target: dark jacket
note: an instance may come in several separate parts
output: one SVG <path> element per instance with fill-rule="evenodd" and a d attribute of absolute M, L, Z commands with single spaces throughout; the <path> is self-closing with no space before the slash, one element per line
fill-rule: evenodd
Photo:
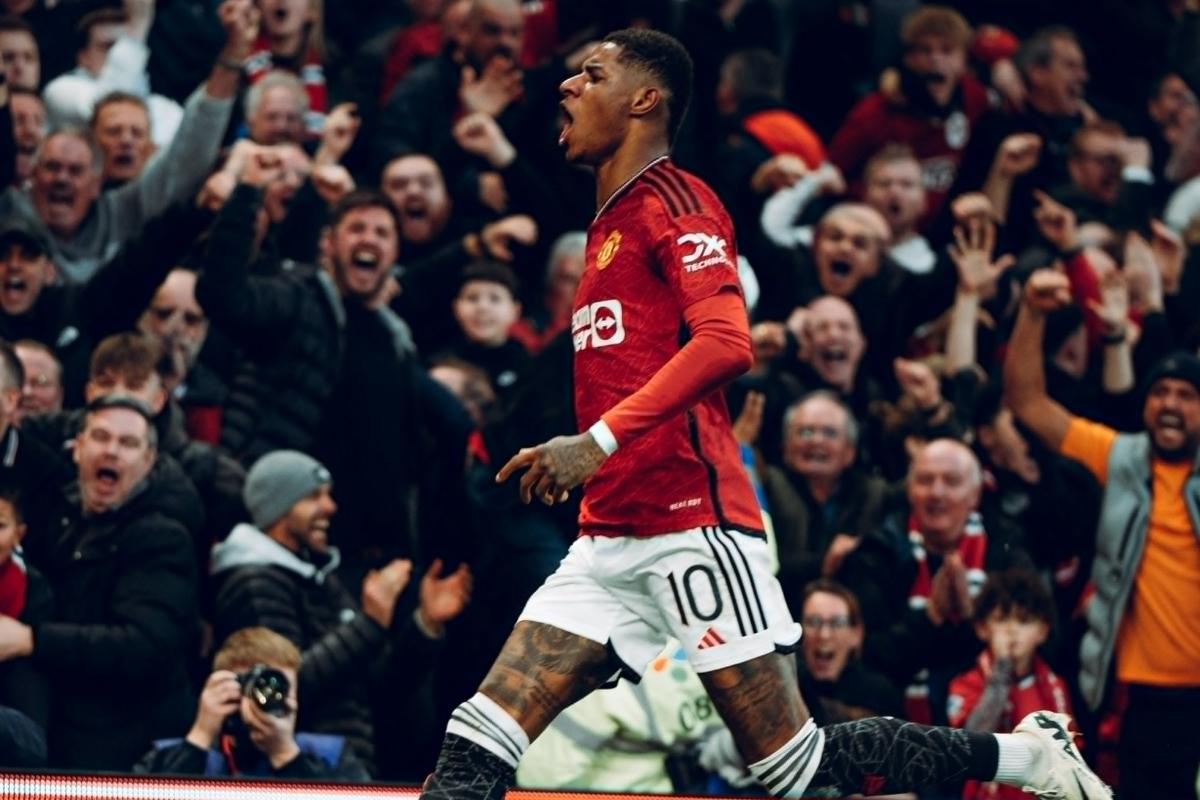
<path fill-rule="evenodd" d="M 212 219 L 212 213 L 185 205 L 173 207 L 160 216 L 149 220 L 138 235 L 124 244 L 112 259 L 103 264 L 86 283 L 46 285 L 28 312 L 20 316 L 0 315 L 0 337 L 12 341 L 27 338 L 40 342 L 52 350 L 63 366 L 62 378 L 65 402 L 68 406 L 81 404 L 83 387 L 87 379 L 90 356 L 95 345 L 106 336 L 133 328 L 159 286 L 173 268 L 178 265 L 196 237 Z"/>
<path fill-rule="evenodd" d="M 876 530 L 884 517 L 890 497 L 890 487 L 884 479 L 851 469 L 844 473 L 837 490 L 825 505 L 817 504 L 805 486 L 803 477 L 767 464 L 762 476 L 775 534 L 780 567 L 778 577 L 794 614 L 800 614 L 805 584 L 820 577 L 822 562 L 835 535 L 842 533 L 860 537 Z"/>
<path fill-rule="evenodd" d="M 216 749 L 205 751 L 182 739 L 166 739 L 155 742 L 153 750 L 145 755 L 133 768 L 134 774 L 162 774 L 218 777 L 236 775 L 274 778 L 284 780 L 326 780 L 350 782 L 368 782 L 370 777 L 363 764 L 355 758 L 341 737 L 301 733 L 294 736 L 301 753 L 291 761 L 276 770 L 260 752 L 255 751 L 251 759 L 237 759 L 237 774 L 232 771 L 224 754 Z"/>
<path fill-rule="evenodd" d="M 59 489 L 73 477 L 70 462 L 62 458 L 58 450 L 24 431 L 10 425 L 0 438 L 0 487 L 18 490 L 20 497 L 21 511 L 27 527 L 26 550 L 31 540 L 37 541 L 46 529 L 57 505 Z"/>
<path fill-rule="evenodd" d="M 249 626 L 266 626 L 292 641 L 303 652 L 298 678 L 302 703 L 298 725 L 306 730 L 344 736 L 351 751 L 371 768 L 374 762 L 373 726 L 368 694 L 371 673 L 386 672 L 394 695 L 413 690 L 430 670 L 441 643 L 423 636 L 410 617 L 402 618 L 398 615 L 391 633 L 360 612 L 358 604 L 334 574 L 339 560 L 335 547 L 328 556 L 301 558 L 253 527 L 239 524 L 225 541 L 213 548 L 212 569 L 214 642 L 219 646 L 231 633 Z M 389 707 L 388 714 L 402 713 L 402 700 Z"/>
<path fill-rule="evenodd" d="M 198 574 L 205 569 L 211 545 L 226 535 L 234 525 L 247 518 L 241 495 L 246 473 L 242 465 L 210 444 L 190 440 L 184 428 L 184 413 L 174 401 L 169 400 L 163 410 L 155 419 L 161 468 L 156 465 L 167 485 L 164 489 L 177 499 L 168 504 L 174 517 L 195 534 Z M 68 458 L 70 442 L 78 435 L 83 423 L 84 411 L 76 410 L 34 416 L 26 424 L 26 433 L 43 441 Z"/>
<path fill-rule="evenodd" d="M 947 671 L 952 675 L 962 671 L 964 663 L 969 666 L 981 646 L 969 620 L 956 624 L 948 622 L 936 627 L 924 611 L 910 608 L 909 595 L 919 571 L 908 534 L 908 508 L 889 515 L 877 532 L 864 537 L 856 550 L 847 556 L 837 577 L 856 594 L 861 606 L 866 633 L 864 660 L 867 665 L 881 671 L 899 686 L 907 685 L 920 670 Z M 1030 560 L 1005 526 L 997 524 L 990 526 L 985 518 L 984 527 L 987 538 L 984 566 L 986 572 L 1021 566 L 1031 566 Z M 931 578 L 940 566 L 931 555 L 929 564 Z"/>
<path fill-rule="evenodd" d="M 210 234 L 202 274 L 196 285 L 196 297 L 215 327 L 222 329 L 251 359 L 252 376 L 240 375 L 233 385 L 222 425 L 222 446 L 247 465 L 263 454 L 278 449 L 312 450 L 326 406 L 340 377 L 345 344 L 343 332 L 346 311 L 332 281 L 322 272 L 300 271 L 269 278 L 248 275 L 254 247 L 254 221 L 262 191 L 241 184 L 225 204 Z M 387 309 L 377 310 L 396 335 L 398 356 L 404 340 L 403 324 Z"/>
<path fill-rule="evenodd" d="M 61 515 L 48 533 L 50 548 L 42 568 L 56 591 L 53 620 L 33 627 L 35 663 L 50 675 L 54 692 L 50 732 L 51 763 L 68 768 L 126 770 L 156 738 L 181 731 L 194 714 L 194 701 L 186 669 L 197 645 L 196 579 L 188 531 L 171 517 L 170 498 L 153 473 L 119 509 L 95 516 L 83 515 L 76 482 L 64 488 Z"/>
<path fill-rule="evenodd" d="M 196 541 L 204 540 L 207 516 L 204 501 L 182 466 L 172 455 L 162 450 L 160 445 L 160 452 L 151 471 L 151 479 L 156 488 L 157 503 L 167 517 L 181 524 Z M 71 480 L 72 455 L 71 444 L 82 425 L 83 412 L 79 410 L 38 415 L 25 420 L 21 430 L 23 442 L 31 448 L 35 445 L 56 456 L 60 475 L 66 474 L 55 485 L 48 508 L 56 508 L 59 502 L 58 487 Z M 33 564 L 41 566 L 53 547 L 52 526 L 48 525 L 43 530 L 31 527 L 23 544 Z"/>

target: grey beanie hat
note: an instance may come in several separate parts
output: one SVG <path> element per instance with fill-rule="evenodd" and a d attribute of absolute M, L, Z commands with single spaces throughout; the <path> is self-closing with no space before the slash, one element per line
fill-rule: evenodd
<path fill-rule="evenodd" d="M 248 472 L 243 491 L 243 499 L 255 526 L 264 531 L 286 514 L 294 504 L 320 487 L 332 483 L 332 475 L 320 462 L 301 452 L 292 450 L 280 450 L 266 454 L 256 461 Z"/>

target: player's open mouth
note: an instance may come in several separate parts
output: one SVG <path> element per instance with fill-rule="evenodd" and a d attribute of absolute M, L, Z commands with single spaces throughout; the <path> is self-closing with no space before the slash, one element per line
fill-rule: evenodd
<path fill-rule="evenodd" d="M 848 262 L 843 260 L 836 260 L 831 263 L 830 268 L 831 272 L 836 276 L 843 277 L 847 277 L 852 273 L 853 269 L 852 265 Z"/>
<path fill-rule="evenodd" d="M 1165 412 L 1158 415 L 1156 419 L 1157 426 L 1161 429 L 1167 429 L 1183 431 L 1185 427 L 1182 417 L 1172 412 Z"/>
<path fill-rule="evenodd" d="M 560 103 L 561 112 L 564 120 L 558 140 L 560 146 L 566 144 L 573 122 L 573 117 L 564 104 Z"/>
<path fill-rule="evenodd" d="M 115 165 L 122 167 L 128 167 L 134 165 L 134 156 L 130 153 L 120 153 L 115 155 L 113 159 Z"/>

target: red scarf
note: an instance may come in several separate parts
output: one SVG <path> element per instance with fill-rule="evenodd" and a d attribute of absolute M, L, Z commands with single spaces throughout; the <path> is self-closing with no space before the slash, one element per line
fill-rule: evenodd
<path fill-rule="evenodd" d="M 966 569 L 968 590 L 972 597 L 977 596 L 986 578 L 984 563 L 987 546 L 987 538 L 980 514 L 971 511 L 964 526 L 964 531 L 958 542 L 957 551 Z M 910 515 L 908 523 L 908 537 L 917 566 L 917 574 L 909 590 L 908 603 L 910 609 L 924 610 L 932 591 L 933 576 L 930 571 L 923 535 L 917 527 L 915 516 Z M 930 724 L 932 720 L 932 711 L 929 703 L 928 670 L 921 670 L 905 691 L 905 707 L 909 721 Z"/>
<path fill-rule="evenodd" d="M 25 607 L 28 581 L 23 560 L 17 553 L 13 553 L 7 561 L 0 565 L 0 615 L 19 619 Z"/>

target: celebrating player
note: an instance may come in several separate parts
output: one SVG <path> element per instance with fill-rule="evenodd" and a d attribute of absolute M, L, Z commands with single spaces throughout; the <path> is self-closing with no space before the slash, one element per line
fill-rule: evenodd
<path fill-rule="evenodd" d="M 572 322 L 576 411 L 582 433 L 521 450 L 498 472 L 500 482 L 521 470 L 520 494 L 552 505 L 586 480 L 579 537 L 558 569 L 532 597 L 478 693 L 453 711 L 435 773 L 426 782 L 423 797 L 451 800 L 500 799 L 525 748 L 563 708 L 620 674 L 636 678 L 671 635 L 682 642 L 751 773 L 775 796 L 884 794 L 974 779 L 1017 785 L 1041 797 L 1100 800 L 1111 793 L 1083 764 L 1062 716 L 1041 712 L 1028 716 L 1011 735 L 978 734 L 877 717 L 818 729 L 801 699 L 792 655 L 801 636 L 769 567 L 760 514 L 739 456 L 720 388 L 752 365 L 747 315 L 738 282 L 733 227 L 719 200 L 703 182 L 671 164 L 668 149 L 689 102 L 692 61 L 677 40 L 658 32 L 628 30 L 608 36 L 561 87 L 566 123 L 559 138 L 568 160 L 596 168 L 598 211 L 588 230 L 587 266 L 577 291 Z"/>

